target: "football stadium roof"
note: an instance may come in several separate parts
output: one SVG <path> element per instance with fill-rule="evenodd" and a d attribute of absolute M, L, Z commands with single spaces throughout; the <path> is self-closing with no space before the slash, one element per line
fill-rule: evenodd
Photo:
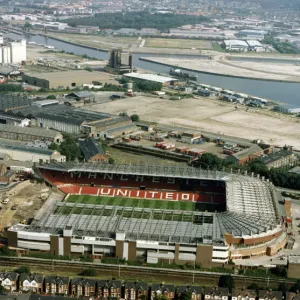
<path fill-rule="evenodd" d="M 105 173 L 134 174 L 152 176 L 162 176 L 218 180 L 226 181 L 226 212 L 189 211 L 130 207 L 61 202 L 55 203 L 42 218 L 33 222 L 26 230 L 31 231 L 58 233 L 70 225 L 73 230 L 73 234 L 81 238 L 85 236 L 109 238 L 114 238 L 117 231 L 125 231 L 128 239 L 194 243 L 211 243 L 224 241 L 225 234 L 241 237 L 256 237 L 274 233 L 280 230 L 280 215 L 278 207 L 277 196 L 271 183 L 249 176 L 237 175 L 229 173 L 174 166 L 142 166 L 98 164 L 77 164 L 73 163 L 61 164 L 57 163 L 41 166 L 41 168 L 68 171 L 100 172 Z"/>

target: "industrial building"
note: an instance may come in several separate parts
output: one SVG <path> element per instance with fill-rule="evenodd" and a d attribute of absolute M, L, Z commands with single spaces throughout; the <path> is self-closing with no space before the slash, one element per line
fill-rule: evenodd
<path fill-rule="evenodd" d="M 13 160 L 21 161 L 40 162 L 49 162 L 53 161 L 64 162 L 66 161 L 66 157 L 62 155 L 57 151 L 50 150 L 46 149 L 31 147 L 26 146 L 16 142 L 7 140 L 0 140 L 0 153 L 6 154 Z"/>
<path fill-rule="evenodd" d="M 111 116 L 112 117 L 104 119 L 104 118 L 95 121 L 87 122 L 81 126 L 81 131 L 91 137 L 96 138 L 109 138 L 113 139 L 113 138 L 135 132 L 139 129 L 137 127 L 128 116 Z"/>
<path fill-rule="evenodd" d="M 18 77 L 22 74 L 19 70 L 8 67 L 1 67 L 0 70 L 0 75 L 5 77 L 7 79 L 12 79 Z"/>
<path fill-rule="evenodd" d="M 244 165 L 244 164 L 249 162 L 262 156 L 264 152 L 262 148 L 261 148 L 257 145 L 252 145 L 251 147 L 247 148 L 232 154 L 227 157 L 227 160 L 237 165 Z"/>
<path fill-rule="evenodd" d="M 246 52 L 248 51 L 249 47 L 249 46 L 246 41 L 240 40 L 224 40 L 222 44 L 222 47 L 229 51 Z"/>
<path fill-rule="evenodd" d="M 267 33 L 267 31 L 259 30 L 254 30 L 247 29 L 239 31 L 236 35 L 238 38 L 249 39 L 259 40 L 263 40 L 265 36 Z"/>
<path fill-rule="evenodd" d="M 124 76 L 133 80 L 140 80 L 153 82 L 157 83 L 161 83 L 163 86 L 176 85 L 176 84 L 178 81 L 177 79 L 170 77 L 153 74 L 144 73 L 140 73 L 130 72 L 132 73 L 128 73 L 124 74 Z"/>
<path fill-rule="evenodd" d="M 48 89 L 55 88 L 73 88 L 82 86 L 84 84 L 92 84 L 93 81 L 103 82 L 103 81 L 107 82 L 111 82 L 107 75 L 107 74 L 95 71 L 91 72 L 83 70 L 73 70 L 69 71 L 57 71 L 53 72 L 24 74 L 22 76 L 22 80 L 28 84 L 39 87 Z"/>
<path fill-rule="evenodd" d="M 30 119 L 26 118 L 24 118 L 16 116 L 3 113 L 1 114 L 0 112 L 0 124 L 12 125 L 15 126 L 26 127 L 30 125 Z"/>
<path fill-rule="evenodd" d="M 224 40 L 221 46 L 227 50 L 228 51 L 246 52 L 249 51 L 258 52 L 262 52 L 266 51 L 266 50 L 261 43 L 257 40 L 239 40 L 235 39 L 237 40 Z"/>
<path fill-rule="evenodd" d="M 24 96 L 15 96 L 7 94 L 1 96 L 0 107 L 0 111 L 4 111 L 5 112 L 11 110 L 26 108 L 30 106 L 31 105 L 31 101 L 28 97 Z"/>
<path fill-rule="evenodd" d="M 121 49 L 112 49 L 110 52 L 109 56 L 108 67 L 109 68 L 120 73 L 133 72 L 133 57 L 131 53 L 125 52 Z"/>
<path fill-rule="evenodd" d="M 26 50 L 26 40 L 20 40 L 22 41 L 6 42 L 0 45 L 0 64 L 8 64 L 15 63 L 19 64 L 23 61 L 26 61 L 27 57 Z"/>
<path fill-rule="evenodd" d="M 9 140 L 28 141 L 33 141 L 38 140 L 47 141 L 59 144 L 62 142 L 63 138 L 62 134 L 56 131 L 48 129 L 28 127 L 23 127 L 11 125 L 0 124 L 0 138 L 1 138 Z"/>

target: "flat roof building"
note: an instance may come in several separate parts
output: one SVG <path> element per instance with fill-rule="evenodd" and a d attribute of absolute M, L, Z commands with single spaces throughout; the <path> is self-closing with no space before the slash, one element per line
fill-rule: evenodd
<path fill-rule="evenodd" d="M 179 81 L 175 78 L 164 76 L 153 74 L 143 73 L 139 73 L 131 72 L 133 73 L 128 73 L 124 74 L 125 77 L 133 79 L 148 81 L 159 83 L 160 83 L 163 85 L 172 85 L 175 83 L 173 82 Z"/>
<path fill-rule="evenodd" d="M 64 162 L 66 161 L 66 157 L 62 155 L 57 151 L 39 148 L 24 146 L 26 145 L 19 144 L 13 141 L 5 140 L 1 140 L 0 145 L 0 152 L 9 155 L 12 160 L 22 161 L 39 162 L 49 162 L 53 161 Z"/>
<path fill-rule="evenodd" d="M 222 44 L 223 48 L 226 48 L 226 50 L 233 51 L 248 51 L 249 47 L 249 46 L 245 41 L 241 40 L 224 40 Z"/>
<path fill-rule="evenodd" d="M 92 84 L 93 81 L 106 82 L 112 82 L 106 73 L 100 72 L 95 71 L 91 72 L 83 70 L 72 70 L 70 71 L 61 71 L 44 73 L 26 74 L 22 75 L 22 80 L 27 83 L 31 85 L 49 89 L 52 88 L 57 88 L 61 87 L 65 88 L 69 87 L 70 88 L 74 88 L 80 86 L 84 84 Z"/>
<path fill-rule="evenodd" d="M 14 96 L 5 94 L 6 95 L 1 96 L 0 107 L 0 111 L 6 111 L 23 108 L 29 107 L 31 104 L 31 100 L 27 97 Z"/>

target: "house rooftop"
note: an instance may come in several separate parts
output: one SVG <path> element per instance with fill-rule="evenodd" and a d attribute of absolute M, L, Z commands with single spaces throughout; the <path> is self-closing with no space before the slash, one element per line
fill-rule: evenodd
<path fill-rule="evenodd" d="M 260 160 L 263 164 L 267 165 L 272 163 L 282 158 L 287 157 L 293 154 L 293 152 L 288 150 L 281 150 L 276 152 L 275 152 L 271 154 L 260 158 Z"/>
<path fill-rule="evenodd" d="M 97 141 L 92 138 L 87 138 L 87 139 L 79 141 L 79 146 L 84 156 L 87 161 L 99 154 L 106 157 L 106 154 L 102 146 Z"/>

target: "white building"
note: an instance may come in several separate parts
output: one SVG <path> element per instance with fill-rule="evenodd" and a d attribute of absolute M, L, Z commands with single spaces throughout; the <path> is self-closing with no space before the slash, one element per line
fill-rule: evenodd
<path fill-rule="evenodd" d="M 249 48 L 249 46 L 245 41 L 241 40 L 224 40 L 222 46 L 224 48 L 229 51 L 247 52 Z"/>
<path fill-rule="evenodd" d="M 39 162 L 47 162 L 53 161 L 64 162 L 66 161 L 66 157 L 62 155 L 57 151 L 39 148 L 25 146 L 20 144 L 14 143 L 9 142 L 11 141 L 3 142 L 1 140 L 0 149 L 0 153 L 4 153 L 10 156 L 12 160 L 20 161 Z"/>
<path fill-rule="evenodd" d="M 257 40 L 246 40 L 246 41 L 249 46 L 250 51 L 261 52 L 265 52 L 265 49 L 261 43 Z"/>
<path fill-rule="evenodd" d="M 26 60 L 27 56 L 26 47 L 26 40 L 20 40 L 22 41 L 2 44 L 0 48 L 0 64 L 4 64 L 19 63 Z"/>
<path fill-rule="evenodd" d="M 23 39 L 19 42 L 12 42 L 10 43 L 11 55 L 11 63 L 21 63 L 22 61 L 26 61 L 27 57 L 26 52 L 26 40 L 23 40 Z"/>

